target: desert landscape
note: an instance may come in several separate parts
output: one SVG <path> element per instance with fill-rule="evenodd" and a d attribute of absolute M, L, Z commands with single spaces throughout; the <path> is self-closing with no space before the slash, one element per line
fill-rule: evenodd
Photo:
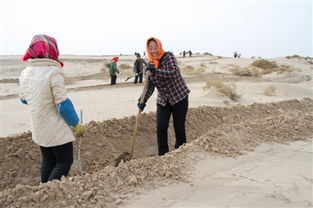
<path fill-rule="evenodd" d="M 143 86 L 133 83 L 133 64 L 136 57 L 132 55 L 121 55 L 117 66 L 121 71 L 117 79 L 117 85 L 111 87 L 107 65 L 113 56 L 98 56 L 64 55 L 59 58 L 64 62 L 64 75 L 69 98 L 73 101 L 77 113 L 82 112 L 82 120 L 87 132 L 81 139 L 80 153 L 84 175 L 80 176 L 77 159 L 77 141 L 74 145 L 75 160 L 69 176 L 60 180 L 40 184 L 40 149 L 31 139 L 31 121 L 28 106 L 20 103 L 18 95 L 20 73 L 28 64 L 21 62 L 21 56 L 1 56 L 0 87 L 1 112 L 0 117 L 1 130 L 0 135 L 0 207 L 172 207 L 313 207 L 312 141 L 313 137 L 313 58 L 294 55 L 269 59 L 259 57 L 239 58 L 217 56 L 207 52 L 189 57 L 176 56 L 181 72 L 191 91 L 189 98 L 189 107 L 186 123 L 187 143 L 178 149 L 174 150 L 175 133 L 171 122 L 169 130 L 170 152 L 163 156 L 157 156 L 156 129 L 156 91 L 149 100 L 142 116 L 136 141 L 133 159 L 114 167 L 114 159 L 125 151 L 129 151 L 137 112 L 137 101 Z"/>

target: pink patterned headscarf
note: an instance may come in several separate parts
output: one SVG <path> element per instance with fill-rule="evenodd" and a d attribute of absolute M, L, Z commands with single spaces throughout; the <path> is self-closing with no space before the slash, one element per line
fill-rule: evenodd
<path fill-rule="evenodd" d="M 27 61 L 29 59 L 42 58 L 46 58 L 54 60 L 59 62 L 62 67 L 63 67 L 64 63 L 58 60 L 59 54 L 58 46 L 56 41 L 54 38 L 47 35 L 42 34 L 40 35 L 36 35 L 33 37 L 30 45 L 22 59 L 23 61 Z"/>

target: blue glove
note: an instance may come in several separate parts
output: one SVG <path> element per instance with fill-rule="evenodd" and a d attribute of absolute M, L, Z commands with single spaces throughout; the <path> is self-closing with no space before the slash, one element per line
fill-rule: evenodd
<path fill-rule="evenodd" d="M 143 111 L 146 105 L 145 103 L 140 103 L 140 99 L 139 97 L 137 107 L 142 111 Z"/>
<path fill-rule="evenodd" d="M 151 62 L 149 62 L 146 67 L 147 68 L 145 69 L 150 71 L 150 73 L 154 73 L 156 70 L 154 64 Z"/>

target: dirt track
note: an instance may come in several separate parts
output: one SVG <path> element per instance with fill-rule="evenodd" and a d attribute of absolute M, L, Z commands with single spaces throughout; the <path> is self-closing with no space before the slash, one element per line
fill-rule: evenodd
<path fill-rule="evenodd" d="M 0 206 L 5 207 L 13 204 L 25 207 L 40 207 L 48 202 L 49 207 L 68 206 L 72 205 L 93 207 L 101 205 L 105 207 L 113 207 L 128 196 L 125 195 L 132 191 L 132 185 L 150 185 L 157 180 L 184 180 L 186 165 L 191 159 L 190 153 L 204 151 L 225 156 L 230 156 L 234 157 L 247 151 L 253 150 L 258 144 L 275 142 L 284 143 L 312 138 L 313 134 L 313 99 L 304 99 L 300 101 L 294 100 L 268 104 L 254 104 L 246 107 L 242 106 L 232 107 L 197 107 L 189 110 L 186 125 L 187 131 L 188 145 L 163 157 L 149 157 L 156 154 L 155 113 L 143 114 L 134 154 L 134 158 L 145 158 L 138 160 L 133 160 L 115 169 L 110 165 L 117 156 L 124 151 L 128 151 L 135 120 L 134 116 L 121 119 L 116 119 L 100 122 L 91 122 L 86 125 L 87 132 L 82 141 L 81 155 L 83 168 L 88 174 L 83 177 L 70 177 L 61 182 L 55 182 L 37 186 L 39 181 L 40 155 L 38 146 L 31 141 L 31 133 L 24 133 L 17 137 L 0 138 L 0 157 L 3 158 L 0 163 L 1 170 L 0 175 Z M 172 125 L 170 125 L 169 135 L 171 148 L 173 147 L 174 135 Z M 74 163 L 70 176 L 78 175 L 77 163 Z"/>
<path fill-rule="evenodd" d="M 240 77 L 232 75 L 219 73 L 210 73 L 206 74 L 194 75 L 184 78 L 189 83 L 193 83 L 205 80 L 208 81 L 221 80 L 221 79 L 227 82 L 235 82 L 244 80 L 247 81 L 251 81 L 258 82 L 262 79 L 261 78 L 255 77 Z M 133 78 L 126 82 L 118 83 L 117 85 L 111 86 L 109 83 L 105 84 L 92 85 L 92 86 L 71 87 L 67 88 L 68 92 L 76 91 L 101 89 L 110 88 L 116 88 L 135 87 L 133 83 Z M 102 72 L 96 74 L 84 76 L 70 77 L 65 77 L 67 84 L 73 83 L 78 81 L 91 80 L 100 80 L 104 79 L 105 75 L 106 74 Z M 10 94 L 0 95 L 0 100 L 6 100 L 15 98 L 19 98 L 17 93 L 12 93 L 14 94 Z M 10 83 L 18 83 L 18 79 L 1 79 L 0 84 L 3 83 L 7 84 Z M 126 80 L 126 77 L 123 77 L 122 80 Z"/>

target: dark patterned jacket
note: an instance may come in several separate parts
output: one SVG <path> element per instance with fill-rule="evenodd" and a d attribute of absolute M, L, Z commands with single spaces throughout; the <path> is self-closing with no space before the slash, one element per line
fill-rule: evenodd
<path fill-rule="evenodd" d="M 150 98 L 153 93 L 156 87 L 158 91 L 157 103 L 165 107 L 168 101 L 171 106 L 172 106 L 187 97 L 190 91 L 182 77 L 177 62 L 176 58 L 172 52 L 167 52 L 161 59 L 159 67 L 155 72 L 150 74 L 148 81 L 148 88 L 145 94 L 144 103 Z"/>
<path fill-rule="evenodd" d="M 134 63 L 134 67 L 133 72 L 137 74 L 143 72 L 143 69 L 144 65 L 147 65 L 147 62 L 144 60 L 140 58 L 141 59 L 136 59 L 136 61 Z"/>

